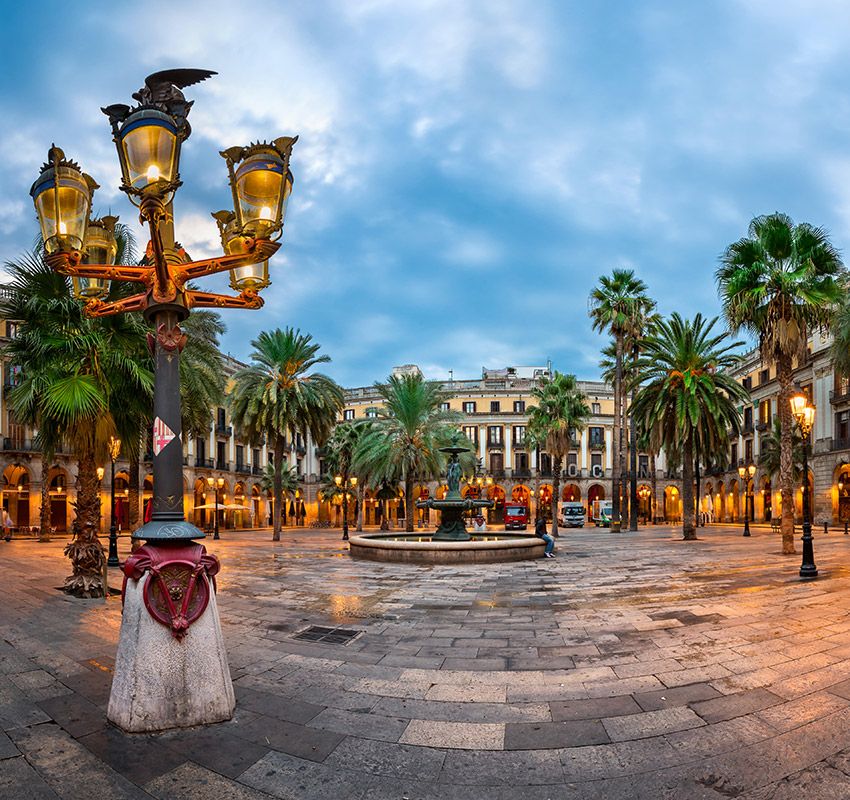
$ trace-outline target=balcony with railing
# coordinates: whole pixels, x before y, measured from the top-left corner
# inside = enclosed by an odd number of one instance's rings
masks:
[[[589,449],[592,451],[601,451],[605,449],[605,444],[604,440],[591,440],[588,445]]]
[[[836,390],[830,390],[829,395],[830,403],[834,405],[844,404],[850,402],[850,386],[846,389]]]
[[[228,438],[232,436],[233,429],[231,425],[222,425],[217,423],[215,427],[215,431],[216,435]]]
[[[215,463],[215,469],[225,471],[230,471],[230,462],[225,460],[217,459]]]
[[[214,459],[197,456],[195,460],[195,466],[199,468],[212,469],[214,468]]]
[[[850,449],[850,437],[833,437],[831,440],[830,450],[833,451],[846,450]]]
[[[247,464],[237,461],[235,469],[236,472],[242,474],[251,474],[251,465]]]
[[[256,464],[252,465],[251,471],[253,475],[262,475],[263,473],[263,468]]]
[[[32,439],[22,439],[15,437],[3,437],[3,450],[7,452],[39,452],[40,448],[36,440]]]

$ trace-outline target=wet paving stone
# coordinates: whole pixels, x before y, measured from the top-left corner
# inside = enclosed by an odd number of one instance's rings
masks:
[[[12,541],[2,552],[0,582],[13,588],[0,616],[0,710],[0,798],[12,781],[30,779],[32,797],[70,796],[58,777],[71,757],[96,775],[92,786],[118,797],[320,797],[441,800],[682,797],[785,796],[808,785],[822,797],[842,796],[850,751],[850,570],[850,542],[836,536],[817,542],[821,579],[808,585],[797,581],[798,562],[780,557],[771,535],[758,529],[745,541],[738,530],[701,529],[698,543],[682,543],[676,530],[661,527],[616,536],[606,531],[571,531],[560,539],[560,560],[441,569],[351,561],[334,531],[292,531],[273,544],[266,533],[230,533],[214,546],[224,565],[219,586],[219,608],[238,700],[236,718],[219,726],[133,738],[133,746],[104,720],[120,618],[120,602],[76,602],[46,587],[60,586],[67,569],[59,541],[45,546],[33,563],[27,543]],[[292,635],[309,627],[363,631],[348,644],[296,641]],[[566,548],[587,557],[579,573]]]

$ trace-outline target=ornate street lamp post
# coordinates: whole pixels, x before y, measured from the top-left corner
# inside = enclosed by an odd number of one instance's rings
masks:
[[[115,496],[115,463],[120,453],[121,445],[121,440],[111,436],[108,445],[108,451],[111,462],[111,474],[110,523],[109,544],[107,566],[120,566],[117,549],[117,530]]]
[[[803,457],[802,510],[803,514],[802,529],[803,554],[801,567],[799,573],[801,579],[806,580],[817,578],[818,571],[814,561],[810,503],[808,481],[808,461],[809,439],[815,416],[815,408],[809,401],[808,396],[801,391],[794,394],[790,399],[792,413],[800,429],[803,440]]]
[[[207,481],[208,485],[214,490],[214,533],[213,540],[220,540],[219,529],[219,492],[224,484],[224,479],[220,477],[216,479],[208,476]]]
[[[744,493],[744,526],[743,537],[750,537],[751,535],[749,524],[750,518],[750,499],[751,495],[749,485],[756,472],[756,466],[752,463],[747,467],[742,461],[738,467],[738,471],[741,481],[742,489]]]
[[[115,104],[102,109],[109,118],[121,168],[122,190],[139,210],[141,222],[149,227],[150,239],[143,264],[135,266],[114,265],[114,217],[89,222],[92,194],[98,185],[54,145],[31,191],[42,232],[46,263],[57,272],[75,278],[75,294],[85,299],[85,314],[94,318],[139,310],[154,329],[148,340],[155,364],[152,519],[132,534],[147,543],[125,563],[125,603],[108,718],[124,730],[136,732],[202,724],[231,718],[235,702],[210,578],[218,571],[218,560],[192,541],[205,535],[184,518],[179,360],[187,338],[179,326],[194,308],[261,308],[258,291],[268,284],[268,259],[279,249],[286,203],[293,185],[289,162],[296,136],[224,150],[234,208],[214,215],[222,233],[225,255],[193,262],[175,238],[173,199],[182,182],[178,172],[182,144],[192,132],[187,119],[192,104],[181,90],[216,74],[208,70],[174,69],[147,76],[144,87],[133,95],[138,105]],[[189,289],[190,281],[229,270],[236,297]],[[110,297],[108,280],[139,283],[141,292],[127,297]]]

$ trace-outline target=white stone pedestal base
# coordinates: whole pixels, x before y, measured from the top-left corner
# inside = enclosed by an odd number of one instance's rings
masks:
[[[175,640],[169,629],[153,619],[144,605],[143,588],[150,575],[147,571],[139,581],[128,580],[114,674],[107,714],[109,720],[126,732],[148,732],[213,723],[230,719],[235,709],[235,699],[217,609],[215,594],[211,591],[208,605],[201,617],[191,625],[182,641]]]

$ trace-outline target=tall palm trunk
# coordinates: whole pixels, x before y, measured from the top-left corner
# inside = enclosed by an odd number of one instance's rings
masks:
[[[404,484],[405,498],[405,528],[406,532],[413,532],[414,528],[413,509],[414,509],[413,490],[413,477],[411,473],[405,476]]]
[[[777,376],[780,388],[778,400],[778,410],[780,422],[780,467],[779,471],[781,495],[781,516],[782,550],[783,554],[794,554],[794,503],[792,414],[790,406],[790,399],[792,392],[792,366],[790,356],[782,355],[777,360]],[[806,475],[803,482],[807,481]]]
[[[562,453],[556,453],[552,455],[553,467],[553,483],[552,506],[552,512],[551,535],[558,538],[557,512],[560,500],[560,482],[563,457]]]
[[[617,334],[616,342],[614,401],[615,405],[614,412],[613,441],[614,456],[612,460],[612,530],[620,530],[621,522],[620,486],[621,478],[622,452],[622,377],[623,343],[623,335]]]
[[[135,530],[138,525],[140,517],[140,464],[138,453],[131,452],[128,469],[128,523],[131,531]]]
[[[695,510],[694,483],[694,450],[692,442],[688,438],[683,445],[682,458],[682,487],[681,491],[683,520],[683,540],[696,540],[696,535],[694,515]]]
[[[637,432],[634,417],[630,413],[629,418],[629,471],[630,475],[629,496],[629,530],[638,531],[638,496],[637,491],[638,487],[637,464]],[[636,387],[632,387],[630,409],[633,408],[636,396]],[[638,349],[636,345],[633,349],[633,362],[637,363],[638,355]]]
[[[280,541],[281,535],[281,519],[282,515],[281,506],[284,501],[282,495],[282,476],[284,452],[284,438],[279,436],[275,438],[274,446],[273,493],[274,497],[273,520],[273,541]]]
[[[73,572],[65,581],[64,591],[80,597],[101,597],[105,595],[106,589],[103,580],[103,573],[105,565],[105,554],[98,538],[100,511],[99,482],[97,478],[95,461],[93,453],[80,453],[78,464],[78,491],[75,506],[76,513],[72,528],[74,539],[65,547],[65,553],[71,560]]]
[[[51,529],[51,513],[49,489],[49,480],[50,460],[46,453],[42,456],[41,479],[41,501],[39,527],[39,542],[49,542]]]

